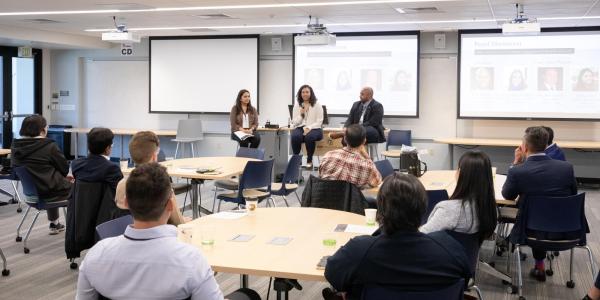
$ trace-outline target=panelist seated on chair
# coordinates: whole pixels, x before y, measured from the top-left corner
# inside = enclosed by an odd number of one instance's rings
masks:
[[[317,102],[317,98],[312,88],[308,85],[302,85],[298,91],[296,96],[298,104],[293,106],[292,123],[293,129],[291,133],[291,141],[293,154],[298,155],[301,151],[301,146],[303,142],[306,146],[307,158],[307,168],[311,168],[313,157],[316,147],[316,142],[323,138],[323,132],[322,127],[324,116],[322,105]]]
[[[212,299],[219,300],[223,297],[209,264],[197,248],[177,240],[177,228],[172,225],[167,225],[167,221],[174,210],[178,209],[171,200],[175,197],[171,188],[170,178],[165,168],[156,163],[147,163],[136,168],[129,176],[126,192],[130,211],[133,217],[133,224],[128,226],[123,235],[104,239],[89,250],[79,270],[76,300],[97,299],[101,296],[111,299]],[[229,299],[257,299],[257,294],[253,291],[245,289],[228,296]]]
[[[72,184],[70,180],[66,178],[69,171],[69,166],[66,159],[56,143],[53,140],[46,137],[48,129],[47,123],[44,117],[39,115],[33,115],[25,118],[22,123],[19,133],[23,138],[13,140],[11,151],[12,155],[11,163],[13,167],[24,166],[33,177],[36,188],[38,192],[38,196],[46,202],[61,201],[68,199],[70,195]],[[64,225],[58,222],[59,214],[58,208],[50,208],[46,210],[49,222],[50,234],[56,234],[65,229]],[[28,202],[36,202],[39,200],[27,198]]]
[[[346,134],[344,138],[347,144],[344,148],[330,151],[325,154],[321,160],[319,171],[319,177],[328,180],[341,180],[349,182],[361,188],[368,188],[378,186],[382,180],[380,173],[366,151],[364,145],[366,141],[366,131],[364,127],[358,124],[354,124],[346,128]]]
[[[257,148],[260,143],[260,136],[255,131],[258,126],[258,113],[251,103],[250,91],[243,89],[238,92],[235,105],[232,108],[230,114],[231,134],[231,138],[239,143],[240,147],[244,147]],[[248,135],[250,135],[242,139],[235,134],[240,132]]]
[[[461,245],[445,232],[437,232],[425,234],[418,231],[422,215],[425,211],[427,204],[425,189],[418,179],[411,175],[396,173],[386,178],[377,196],[378,209],[376,218],[381,227],[371,236],[359,236],[352,239],[327,260],[325,271],[325,278],[338,292],[346,292],[346,299],[360,299],[364,286],[380,285],[400,290],[425,291],[438,290],[451,285],[462,279],[468,280],[471,275],[469,261]],[[326,289],[323,294],[332,294]]]
[[[425,233],[448,230],[467,234],[479,233],[479,243],[492,235],[497,225],[497,209],[494,190],[494,186],[490,159],[485,153],[478,150],[469,150],[462,155],[458,164],[456,187],[450,199],[437,203],[433,209],[426,223],[419,230]]]
[[[518,197],[541,196],[560,197],[574,195],[578,192],[573,166],[565,161],[551,159],[544,152],[548,143],[548,132],[541,126],[527,128],[522,143],[515,151],[513,164],[509,170],[501,193],[505,199],[513,200]],[[547,253],[543,250],[532,247],[532,251],[535,261],[535,266],[529,274],[539,281],[546,281],[544,261]],[[524,237],[531,233],[526,233],[521,225],[522,220],[517,215],[517,220],[511,232],[511,241],[513,236],[519,236]],[[521,200],[517,205],[522,209]]]
[[[154,132],[148,131],[140,131],[135,134],[130,141],[129,148],[130,156],[136,167],[140,165],[152,162],[157,162],[160,149],[159,147],[160,143],[158,136]],[[119,181],[115,195],[115,202],[120,209],[128,209],[128,206],[126,196],[127,177]],[[178,225],[186,222],[186,220],[181,213],[179,209],[173,209],[169,220],[169,224]],[[172,202],[173,207],[177,208],[178,205],[175,197],[172,198],[173,204]]]
[[[366,130],[367,143],[381,143],[386,141],[383,124],[382,123],[384,112],[383,105],[374,99],[373,98],[373,89],[369,87],[364,87],[360,92],[360,101],[356,101],[351,108],[349,115],[344,125],[345,128],[353,124],[361,124]],[[344,136],[344,132],[337,132],[335,133],[330,133],[329,138],[334,139],[341,138]]]
[[[88,156],[74,160],[71,165],[73,176],[76,180],[87,182],[100,182],[108,184],[113,190],[113,194],[116,189],[118,182],[124,177],[118,165],[110,161],[110,155],[112,151],[112,147],[114,136],[113,132],[107,128],[96,127],[90,130],[87,136],[88,152]]]

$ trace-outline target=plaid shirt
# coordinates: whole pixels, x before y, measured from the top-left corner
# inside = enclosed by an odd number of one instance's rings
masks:
[[[322,179],[331,180],[340,180],[347,181],[361,188],[374,187],[380,184],[382,180],[381,176],[372,160],[364,157],[360,154],[359,150],[346,147],[344,148],[327,152],[321,160],[319,168],[319,175]]]

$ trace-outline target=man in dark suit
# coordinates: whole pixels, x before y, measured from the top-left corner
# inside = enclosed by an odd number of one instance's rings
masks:
[[[73,176],[76,180],[87,182],[104,182],[110,185],[113,190],[116,189],[117,184],[123,177],[122,173],[119,166],[109,160],[112,149],[114,135],[110,129],[97,127],[92,129],[87,135],[87,140],[89,153],[87,157],[74,160],[71,165]]]
[[[515,151],[513,164],[508,172],[506,181],[502,189],[502,194],[505,199],[515,200],[518,196],[521,202],[526,196],[546,196],[559,197],[573,195],[577,193],[577,188],[573,166],[568,162],[552,159],[544,153],[547,145],[549,134],[542,126],[527,128],[522,144]],[[545,272],[544,261],[546,254],[544,250],[538,249],[532,247],[532,251],[535,261],[535,268],[531,271],[530,275],[534,277],[539,281],[545,281]]]
[[[344,127],[347,127],[353,124],[360,124],[365,127],[367,134],[367,143],[378,143],[385,142],[384,129],[382,122],[384,111],[383,105],[374,99],[373,98],[373,89],[369,87],[364,87],[360,93],[360,101],[356,101],[351,108],[348,118],[345,123]],[[345,134],[342,132],[338,133],[332,133],[328,136],[332,139],[342,138]]]
[[[542,127],[548,132],[549,136],[548,141],[548,145],[544,152],[545,152],[547,156],[553,159],[558,160],[566,161],[566,158],[563,150],[553,141],[554,135],[553,129],[549,127],[545,126]]]

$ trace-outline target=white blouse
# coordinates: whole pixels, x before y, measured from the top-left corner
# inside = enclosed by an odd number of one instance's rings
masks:
[[[310,129],[314,129],[321,128],[324,119],[323,110],[322,106],[318,103],[315,103],[314,106],[308,106],[308,110],[305,113],[303,118],[300,112],[300,106],[296,103],[293,109],[293,115],[292,122],[293,128],[297,128],[303,126]]]

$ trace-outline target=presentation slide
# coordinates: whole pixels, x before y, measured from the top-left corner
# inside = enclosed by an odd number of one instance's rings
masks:
[[[358,101],[361,88],[367,86],[374,88],[374,99],[382,103],[386,116],[403,116],[416,117],[418,110],[418,34],[405,35],[337,36],[336,46],[295,46],[294,69],[294,94],[304,83],[312,86],[320,104],[327,106],[328,114],[348,114],[353,102]]]
[[[163,113],[177,112],[182,113],[229,113],[235,102],[237,94],[240,89],[246,89],[250,91],[252,104],[258,107],[258,36],[245,36],[241,37],[200,37],[196,38],[160,37],[150,37],[150,112]]]
[[[508,36],[497,33],[462,33],[460,37],[460,56],[459,117],[478,118],[585,119],[600,119],[600,101],[599,80],[600,58],[600,32],[573,31],[569,32],[546,32],[533,36]]]

